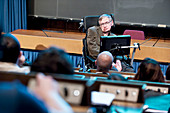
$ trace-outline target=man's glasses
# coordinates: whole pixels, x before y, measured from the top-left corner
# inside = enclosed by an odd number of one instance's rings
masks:
[[[99,26],[102,26],[110,24],[110,23],[112,20],[111,21],[99,24],[101,25]]]

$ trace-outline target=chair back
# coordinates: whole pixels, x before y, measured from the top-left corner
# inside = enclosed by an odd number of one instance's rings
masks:
[[[145,40],[145,36],[143,31],[135,30],[125,30],[123,34],[124,35],[130,35],[131,37],[131,39],[144,40]]]
[[[90,16],[86,16],[83,18],[84,32],[86,32],[89,27],[95,26],[99,26],[98,19],[99,19],[99,15],[88,15]]]

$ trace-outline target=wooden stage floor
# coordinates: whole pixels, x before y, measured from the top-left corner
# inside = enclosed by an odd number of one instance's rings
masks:
[[[64,49],[66,52],[71,53],[78,54],[82,54],[83,43],[82,40],[85,36],[85,33],[69,32],[58,33],[56,32],[49,32],[45,31],[45,33],[42,31],[34,30],[25,30],[19,29],[10,33],[17,37],[21,44],[21,48],[27,49],[38,50],[42,50],[51,46],[56,46]],[[147,57],[153,58],[154,59],[160,62],[170,63],[170,37],[169,40],[164,40],[160,39],[154,47],[153,45],[157,39],[152,39],[141,45],[141,50],[136,50],[136,51],[134,59],[141,60],[142,60]],[[135,43],[136,42],[141,44],[145,40],[131,40],[131,44]],[[45,34],[46,33],[49,37],[48,38]],[[131,48],[131,52],[132,54],[132,50]]]

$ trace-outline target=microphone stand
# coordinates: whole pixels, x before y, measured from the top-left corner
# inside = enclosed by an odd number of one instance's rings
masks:
[[[42,28],[43,33],[48,37],[49,37],[45,32]]]
[[[136,49],[139,48],[140,51],[140,45],[141,44],[137,43],[132,44],[135,46],[117,46],[114,48],[110,50],[109,51],[117,49],[122,49],[129,48],[133,48],[132,58],[131,59],[131,63],[130,63],[132,67],[133,63],[134,57]]]
[[[150,38],[146,40],[139,45],[141,45],[152,39],[153,38]]]
[[[152,47],[154,47],[157,43],[159,41],[160,37],[159,37],[153,45]]]

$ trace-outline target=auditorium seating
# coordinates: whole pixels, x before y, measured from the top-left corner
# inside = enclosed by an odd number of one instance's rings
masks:
[[[132,102],[143,103],[144,101],[143,94],[144,88],[145,90],[146,85],[142,83],[133,83],[126,81],[109,80],[106,81],[98,80],[97,79],[96,84],[100,85],[99,86],[99,91],[102,92],[106,92],[115,94],[115,100],[124,101]]]
[[[78,90],[88,90],[84,88],[86,85],[89,89],[97,91],[101,90],[99,88],[101,84],[111,84],[109,85],[113,86],[115,85],[120,87],[120,88],[125,86],[130,87],[136,87],[138,83],[133,83],[133,84],[120,81],[112,81],[112,82],[108,80],[102,81],[104,80],[90,79],[75,79],[74,76],[71,76],[59,74],[52,74],[50,73],[51,76],[53,76],[53,78],[59,82],[61,89],[63,89],[63,91],[61,93],[62,96],[64,97],[68,95],[68,89],[70,89],[81,88]],[[0,72],[0,81],[12,81],[16,79],[16,80],[20,80],[24,85],[29,86],[30,84],[30,80],[35,78],[35,74],[37,73],[23,74],[25,73],[6,72]],[[78,102],[73,102],[71,98],[71,97],[67,100],[68,96],[67,98],[65,98],[69,103],[78,104],[82,104],[82,103]],[[85,103],[87,104],[89,102],[84,102],[83,101],[83,105]],[[104,78],[105,77],[107,76],[103,74]],[[90,92],[86,92],[86,94],[88,93]],[[138,85],[141,86],[141,84]],[[93,75],[92,72],[91,74]],[[89,72],[88,74],[90,74]],[[88,81],[88,85],[87,83]]]
[[[138,110],[143,110],[144,100],[144,90],[146,89],[150,89],[158,91],[165,93],[169,93],[170,84],[166,83],[148,82],[135,80],[123,81],[95,79],[91,79],[93,78],[88,79],[88,77],[82,79],[82,78],[75,77],[74,75],[80,75],[82,74],[90,76],[96,77],[99,75],[89,72],[74,72],[77,73],[71,76],[59,74],[49,74],[47,75],[51,75],[54,79],[58,81],[60,89],[60,93],[65,100],[75,109],[76,109],[75,106],[89,106],[81,109],[90,108],[91,104],[91,92],[94,91],[104,92],[111,93],[115,94],[116,96],[113,102],[114,106],[112,106],[118,110],[118,111],[130,109],[134,108]],[[26,74],[22,73],[8,72],[0,72],[0,81],[12,81],[16,79],[21,81],[21,83],[30,87],[30,88],[33,86],[31,85],[35,78],[35,73]],[[107,78],[107,75],[103,75],[103,78]],[[80,71],[81,69],[76,68]]]
[[[109,73],[118,73],[125,77],[125,78],[129,79],[133,79],[136,73],[128,72],[121,72],[110,70]],[[90,69],[86,71],[89,72],[96,73],[98,71],[95,69]]]
[[[107,74],[99,73],[95,73],[81,72],[74,72],[75,75],[84,75],[86,79],[87,78],[92,78],[90,79],[94,78],[99,79],[106,80],[109,75]]]
[[[138,80],[129,80],[130,82],[135,83],[142,83],[147,84],[146,90],[147,89],[152,90],[166,94],[170,94],[170,83],[166,83],[156,82],[142,81]]]
[[[46,75],[51,75],[54,79],[58,81],[60,89],[60,93],[63,98],[69,103],[75,105],[90,105],[90,94],[93,87],[92,87],[94,82],[93,81],[95,80],[85,79],[75,79],[74,76],[65,75],[59,74],[53,74],[51,73]],[[36,73],[31,73],[27,75],[23,73],[7,72],[0,72],[0,81],[9,81],[18,80],[23,84],[31,88],[32,89],[34,87],[35,83],[35,77]],[[88,81],[88,85],[87,83]]]
[[[149,89],[163,93],[168,94],[170,93],[170,81],[166,80],[166,83],[154,82],[143,81],[137,80],[133,80],[133,79],[135,75],[135,73],[119,72],[115,71],[111,71],[108,73],[116,73],[123,74],[121,75],[128,79],[129,82],[136,83],[140,83],[147,84],[147,85],[146,89]],[[75,74],[85,75],[87,77],[107,77],[104,79],[107,79],[108,75],[104,74],[100,74],[96,73],[96,69],[89,69],[88,72],[76,72]]]

